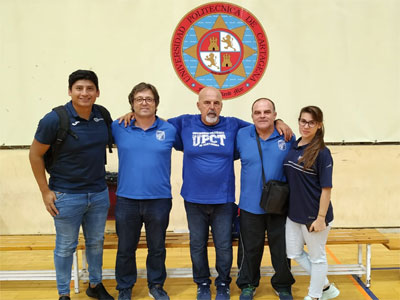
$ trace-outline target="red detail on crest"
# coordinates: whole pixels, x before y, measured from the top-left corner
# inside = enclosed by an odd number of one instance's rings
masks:
[[[267,37],[261,25],[255,16],[245,9],[237,5],[223,2],[212,2],[200,6],[187,13],[181,20],[174,31],[171,42],[171,58],[175,71],[180,79],[188,88],[197,94],[205,86],[195,79],[187,69],[183,57],[183,42],[189,29],[199,20],[204,17],[210,15],[230,15],[243,21],[251,31],[257,43],[257,60],[254,67],[249,75],[239,84],[231,88],[226,89],[220,88],[223,99],[231,99],[242,95],[255,86],[262,77],[267,67],[269,55],[269,49]],[[233,49],[219,49],[220,57],[220,71],[212,71],[209,67],[205,67],[203,61],[198,57],[199,63],[208,71],[212,74],[219,75],[227,74],[232,72],[239,66],[241,62],[232,70],[222,64],[223,59],[222,54],[227,53],[231,55],[230,59],[233,65],[239,60],[243,60],[243,54],[244,48],[241,40],[236,36],[235,37],[241,44],[241,48],[239,52],[231,51]],[[217,31],[222,31],[231,32],[232,30],[225,28],[214,28],[209,31],[214,31],[211,36],[218,38],[218,46],[226,45],[220,41],[220,36]],[[200,52],[215,52],[208,50],[209,41],[201,43],[201,50],[197,48],[198,56]],[[202,40],[200,36],[199,43]]]

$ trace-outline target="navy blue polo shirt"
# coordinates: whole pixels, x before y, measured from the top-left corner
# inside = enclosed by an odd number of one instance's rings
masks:
[[[288,217],[293,221],[301,224],[305,224],[317,218],[319,210],[320,197],[323,188],[332,188],[332,183],[333,161],[329,148],[325,148],[320,151],[311,169],[303,169],[303,163],[299,164],[298,161],[303,155],[305,150],[308,145],[298,146],[299,140],[294,143],[287,156],[284,163],[284,171],[290,187],[290,196]],[[326,217],[326,221],[330,223],[333,219],[333,212],[332,205],[330,202]]]
[[[68,135],[61,147],[57,158],[50,170],[49,187],[51,190],[68,193],[81,193],[98,192],[102,191],[106,188],[105,173],[105,152],[108,139],[108,132],[106,124],[100,112],[93,106],[89,120],[81,119],[70,101],[65,105],[70,119],[70,128],[78,137],[78,139]],[[56,112],[52,111],[43,117],[40,121],[34,138],[40,143],[50,145],[55,141],[59,125],[59,118]]]

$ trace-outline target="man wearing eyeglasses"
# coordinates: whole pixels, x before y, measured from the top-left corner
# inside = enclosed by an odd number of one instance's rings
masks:
[[[169,215],[172,205],[172,200],[170,180],[171,168],[171,155],[172,147],[176,145],[176,130],[174,126],[158,118],[156,112],[159,102],[159,94],[153,85],[142,82],[134,87],[128,97],[130,105],[135,117],[127,127],[117,121],[112,123],[112,132],[118,149],[119,165],[116,210],[115,208],[116,230],[119,240],[116,261],[116,279],[119,292],[119,300],[130,300],[133,287],[137,280],[136,251],[143,222],[145,226],[148,251],[146,264],[149,295],[153,298],[159,300],[168,300],[169,298],[163,287],[166,277],[165,260],[166,256],[165,241],[166,231],[169,221]]]

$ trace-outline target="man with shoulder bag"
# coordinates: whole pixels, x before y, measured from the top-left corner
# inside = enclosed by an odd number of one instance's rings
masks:
[[[267,234],[272,263],[275,273],[271,279],[272,286],[280,299],[289,300],[293,299],[291,292],[291,286],[295,281],[291,273],[286,254],[285,237],[285,227],[287,206],[286,202],[288,194],[283,169],[283,161],[295,139],[294,135],[287,143],[279,134],[274,125],[276,117],[275,105],[269,98],[259,98],[252,104],[252,117],[254,125],[240,129],[237,135],[237,141],[236,149],[241,161],[241,189],[239,206],[240,210],[240,236],[238,261],[239,271],[236,283],[241,290],[240,300],[252,300],[260,280],[260,267],[263,254],[266,230]]]

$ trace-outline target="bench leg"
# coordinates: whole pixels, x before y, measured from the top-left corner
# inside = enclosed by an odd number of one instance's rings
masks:
[[[87,279],[89,275],[88,273],[87,266],[86,251],[84,250],[82,250],[82,269],[81,271],[82,277],[84,280],[84,282],[85,284],[88,280]]]
[[[362,248],[362,244],[358,244],[358,263],[361,267],[363,264]],[[363,276],[360,274],[358,275],[356,275],[360,278]]]
[[[74,286],[75,292],[77,295],[80,291],[79,290],[79,273],[78,258],[77,251],[75,251],[73,255],[73,274]]]
[[[366,247],[366,285],[369,289],[370,286],[371,280],[371,244],[367,244]]]

